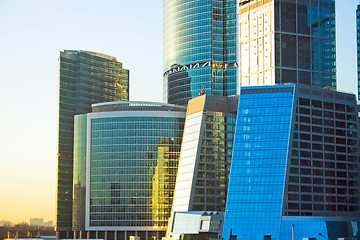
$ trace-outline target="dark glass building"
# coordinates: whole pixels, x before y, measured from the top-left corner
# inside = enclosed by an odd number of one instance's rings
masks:
[[[163,58],[164,80],[164,102],[183,105],[187,105],[189,100],[199,95],[200,91],[204,88],[204,92],[209,95],[217,95],[226,96],[236,94],[237,83],[236,60],[236,0],[164,0],[164,47]]]
[[[355,95],[342,93],[318,88],[295,85],[280,85],[261,87],[243,87],[241,90],[234,141],[233,154],[225,216],[224,239],[298,239],[358,239],[360,235],[359,194],[359,161],[358,126],[359,122]]]
[[[58,154],[58,172],[57,185],[56,208],[56,230],[59,238],[69,238],[68,232],[72,230],[73,171],[73,153],[74,131],[74,115],[90,112],[92,103],[111,101],[129,100],[129,71],[122,67],[122,63],[117,61],[116,58],[103,54],[93,52],[78,50],[64,50],[60,55],[59,105]]]
[[[297,83],[328,88],[332,89],[336,89],[336,74],[335,13],[335,0],[241,0],[239,3],[239,45],[240,82],[241,86],[250,86],[269,85],[289,83]]]
[[[74,213],[73,226],[76,238],[107,239],[127,240],[131,236],[138,236],[143,240],[160,239],[164,236],[170,215],[173,200],[176,176],[184,125],[186,107],[170,104],[147,102],[113,102],[93,104],[93,111],[87,114],[77,115],[75,119],[74,186]]]

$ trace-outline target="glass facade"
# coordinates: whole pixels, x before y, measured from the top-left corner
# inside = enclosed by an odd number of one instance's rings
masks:
[[[90,227],[109,226],[150,227],[157,226],[166,227],[170,212],[172,195],[174,184],[162,184],[163,188],[167,185],[168,189],[162,189],[162,193],[170,197],[166,209],[159,208],[164,197],[158,191],[153,200],[153,181],[166,180],[159,177],[164,155],[178,154],[180,149],[183,125],[183,118],[157,117],[121,117],[119,118],[105,118],[91,119],[91,141],[90,178]],[[171,140],[174,146],[171,152],[164,138]],[[170,174],[166,174],[166,177],[175,177],[174,171]],[[155,217],[152,211],[156,211]]]
[[[358,119],[356,109],[356,97],[352,95],[315,88],[291,85],[281,85],[264,87],[244,87],[241,91],[235,136],[233,157],[225,216],[224,238],[243,239],[292,239],[292,234],[299,240],[304,238],[327,239],[350,238],[359,237],[358,229],[360,218],[358,214],[359,208],[359,174]]]
[[[236,94],[236,65],[236,0],[170,0],[164,0],[164,50],[163,54],[164,84],[164,102],[183,105],[187,105],[189,100],[199,95],[200,91],[204,88],[206,94],[227,96]]]
[[[122,63],[117,61],[116,58],[103,54],[85,51],[64,50],[60,55],[59,61],[60,65],[59,90],[59,108],[58,151],[58,172],[57,185],[56,208],[56,230],[61,238],[68,238],[66,231],[72,231],[72,210],[73,176],[73,153],[74,131],[74,116],[77,114],[83,114],[91,111],[91,104],[99,102],[112,101],[128,100],[129,75],[129,71],[122,68]]]
[[[74,121],[74,148],[73,181],[73,204],[72,227],[74,231],[81,231],[85,229],[85,209],[86,187],[86,160],[87,126],[87,118],[86,114],[75,116]]]
[[[274,88],[274,93],[267,93],[267,92],[251,94],[252,88],[248,89],[242,88],[240,97],[235,136],[233,157],[228,192],[228,196],[226,208],[224,235],[228,238],[232,228],[232,235],[237,235],[239,239],[261,239],[254,236],[262,236],[263,240],[265,235],[278,236],[282,213],[287,159],[294,94],[293,87],[286,87],[280,88]]]
[[[158,149],[157,154],[158,154],[156,167],[155,168],[155,172],[152,181],[152,214],[153,226],[157,228],[163,228],[167,226],[170,215],[172,205],[173,201],[176,178],[178,164],[180,152],[179,151],[179,139],[175,142],[174,138],[168,137],[159,138],[158,145]]]
[[[240,2],[240,50],[240,78],[241,86],[249,86],[270,85],[288,83],[296,83],[336,89],[335,14],[335,0],[289,0],[285,1],[275,0],[271,1],[267,0],[255,0],[247,1],[244,0]]]
[[[79,218],[80,221],[85,218],[83,231],[100,233],[102,231],[106,232],[106,238],[111,239],[108,234],[117,234],[122,231],[118,239],[122,239],[135,234],[143,239],[160,238],[164,235],[170,216],[184,125],[186,107],[167,104],[140,102],[115,102],[111,103],[94,104],[92,113],[87,114],[87,153],[86,158],[80,158],[78,165],[82,166],[86,165],[86,200],[85,215]],[[84,172],[75,171],[78,175],[73,178],[83,177]],[[77,123],[76,127],[81,129],[85,126]],[[80,115],[75,120],[79,120],[85,115]],[[74,149],[78,149],[77,144]]]

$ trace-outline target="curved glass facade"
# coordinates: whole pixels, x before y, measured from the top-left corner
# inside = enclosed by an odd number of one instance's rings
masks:
[[[168,206],[167,211],[158,212],[153,216],[154,204],[161,201],[158,194],[153,200],[153,188],[154,182],[159,181],[159,168],[163,170],[165,150],[168,156],[172,154],[178,157],[180,150],[182,131],[184,119],[179,117],[153,116],[135,117],[121,117],[97,118],[91,120],[90,192],[90,227],[113,226],[141,227],[166,226],[170,213],[172,201]],[[174,187],[176,174],[171,174],[168,180],[173,179],[167,184],[169,198],[173,197],[170,192]],[[169,145],[177,145],[170,151]]]
[[[86,153],[87,131],[87,114],[81,115],[76,115],[74,119],[74,150],[73,183],[73,202],[72,229],[75,231],[82,231],[85,227],[85,209],[86,187]]]
[[[74,199],[74,205],[77,201],[82,204],[78,207],[79,213],[74,221],[78,223],[79,228],[74,230],[94,232],[108,231],[108,234],[119,234],[118,239],[126,239],[137,231],[138,236],[143,236],[142,239],[149,239],[153,236],[160,237],[164,235],[170,215],[176,178],[177,168],[183,132],[186,108],[170,104],[138,102],[116,102],[97,104],[93,105],[93,112],[85,115],[77,116],[75,128],[77,133],[87,127],[87,137],[76,138],[75,149],[79,149],[86,138],[86,158],[81,153],[76,160],[76,166],[83,171],[75,171],[74,179],[82,179],[84,174],[84,167],[86,164],[86,190],[85,213],[82,209],[85,203],[80,199]],[[87,117],[87,124],[83,123],[83,116]],[[79,188],[74,184],[74,192]],[[74,197],[83,195],[75,194]]]
[[[205,93],[211,95],[220,95],[224,96],[236,94],[236,0],[176,0],[164,0],[164,50],[163,54],[164,84],[164,102],[182,105],[187,105],[188,100],[198,96],[201,90],[205,87]]]

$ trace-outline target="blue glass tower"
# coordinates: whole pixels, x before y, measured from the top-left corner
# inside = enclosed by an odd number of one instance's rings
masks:
[[[164,80],[164,102],[183,105],[187,105],[188,100],[198,96],[200,91],[205,87],[205,93],[209,95],[219,95],[224,96],[236,94],[236,0],[164,0],[164,47],[163,58]]]
[[[225,217],[224,239],[291,239],[300,240],[306,238],[323,239],[354,238],[359,236],[360,217],[359,212],[359,176],[358,120],[356,108],[356,99],[354,95],[315,88],[293,85],[279,85],[263,87],[242,87],[240,96],[227,201]]]

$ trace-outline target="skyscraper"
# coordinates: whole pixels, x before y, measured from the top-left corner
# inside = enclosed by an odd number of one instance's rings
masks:
[[[189,101],[187,111],[177,177],[176,181],[172,211],[172,217],[169,224],[167,234],[167,239],[179,239],[180,235],[174,232],[175,217],[187,212],[184,216],[192,216],[193,211],[199,217],[206,211],[224,211],[225,209],[229,173],[231,161],[234,134],[238,101],[239,96],[228,96],[203,95]],[[196,224],[192,222],[195,228]]]
[[[79,115],[75,117],[74,186],[74,208],[73,229],[76,233],[76,238],[107,239],[127,240],[131,236],[138,236],[143,240],[161,239],[165,232],[171,211],[184,124],[186,107],[170,104],[147,102],[112,102],[95,104],[91,113]]]
[[[335,0],[258,0],[240,0],[239,7],[239,60],[240,82],[241,86],[249,86],[270,85],[288,83],[296,83],[336,89],[335,40]]]
[[[236,94],[237,83],[236,60],[236,0],[183,0],[179,1],[175,0],[164,0],[164,45],[163,60],[164,82],[164,102],[183,105],[186,105],[190,99],[196,97],[203,88],[208,95],[216,95],[227,96]]]
[[[68,238],[67,232],[72,231],[72,208],[73,176],[73,152],[74,130],[74,116],[77,114],[83,114],[91,111],[91,104],[99,102],[128,100],[129,78],[129,71],[122,67],[122,63],[117,61],[116,58],[103,54],[80,50],[64,50],[60,55],[59,103],[58,156],[58,172],[57,185],[56,208],[56,230],[60,238]]]
[[[202,211],[224,211],[225,209],[227,186],[231,160],[237,108],[238,100],[238,95],[228,97],[209,95],[203,95],[189,101],[184,129],[184,133],[174,196],[173,212]]]
[[[224,239],[312,239],[358,239],[360,235],[359,196],[359,160],[358,129],[359,121],[355,95],[331,91],[313,87],[293,85],[276,85],[278,86],[244,87],[241,90],[235,134],[234,147],[225,216]]]

